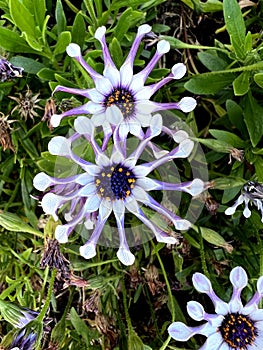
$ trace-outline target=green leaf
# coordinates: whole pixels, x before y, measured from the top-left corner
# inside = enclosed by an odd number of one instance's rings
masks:
[[[22,56],[15,56],[10,59],[10,62],[16,66],[21,67],[23,67],[25,72],[28,73],[32,74],[36,74],[42,69],[45,67],[43,64],[31,58],[26,57]]]
[[[71,41],[71,33],[69,31],[65,31],[60,34],[54,50],[54,54],[55,56],[57,55],[65,52],[66,48],[69,44]]]
[[[199,142],[204,145],[213,150],[217,152],[224,153],[230,153],[231,148],[232,148],[231,144],[228,144],[227,142],[219,140],[211,139],[192,138],[193,140],[194,141]]]
[[[15,214],[7,212],[0,211],[0,225],[6,229],[6,230],[14,232],[22,232],[31,233],[40,237],[44,236],[41,232],[35,229],[23,221],[20,217]]]
[[[230,122],[241,132],[245,139],[246,137],[247,139],[247,129],[243,119],[243,111],[239,104],[232,100],[227,100],[226,103],[226,108]]]
[[[249,86],[250,72],[246,71],[244,71],[233,81],[233,85],[234,93],[236,96],[241,96],[245,95],[248,91],[249,90]]]
[[[212,129],[209,130],[209,131],[212,136],[221,141],[223,141],[234,147],[239,148],[245,148],[246,144],[246,142],[244,141],[239,137],[233,133],[227,131]]]
[[[254,75],[254,80],[259,87],[263,88],[263,73],[258,73]]]
[[[44,68],[40,70],[37,74],[37,76],[41,79],[45,80],[50,81],[55,79],[55,75],[56,71],[53,70],[48,68]]]
[[[8,29],[0,26],[0,39],[1,37],[0,43],[0,47],[7,51],[17,53],[36,53],[36,51],[31,47],[28,44],[19,34]]]
[[[57,35],[59,36],[62,32],[66,30],[66,19],[62,4],[61,0],[57,0],[56,4],[55,15],[56,20],[57,24]]]
[[[211,73],[206,73],[198,75],[195,76],[188,81],[184,84],[185,89],[186,89],[191,92],[197,94],[213,94],[221,90],[226,87],[232,83],[235,77],[235,75],[231,73],[225,73],[225,74],[221,72],[219,73],[213,72]]]
[[[257,103],[257,101],[252,95],[250,91],[246,96],[245,98],[244,113],[244,117],[245,121],[250,137],[251,142],[253,146],[254,147],[258,144],[262,137],[263,133],[263,107]]]
[[[36,25],[33,13],[28,10],[21,1],[17,0],[10,0],[9,3],[10,9],[10,13],[15,24],[20,30],[21,32],[25,32],[28,35],[32,35],[30,36],[35,37],[35,29]]]
[[[90,333],[89,329],[85,323],[79,316],[74,308],[72,307],[70,311],[70,320],[72,324],[77,332],[83,339],[88,347],[90,346],[89,333]]]
[[[203,238],[205,240],[211,244],[215,245],[215,246],[224,248],[224,249],[230,253],[232,252],[233,248],[233,247],[224,240],[224,238],[215,231],[209,228],[203,227],[198,227],[194,225],[191,227],[198,233],[200,229],[200,231]]]
[[[122,65],[123,61],[123,53],[119,42],[117,38],[113,38],[113,39],[109,45],[109,49],[113,60],[116,65],[118,68]]]
[[[43,27],[44,22],[45,18],[46,8],[46,4],[45,0],[35,0],[31,2],[34,9],[34,13],[36,24],[37,25],[38,25],[41,30]]]
[[[201,11],[204,12],[213,12],[222,11],[223,7],[223,5],[221,1],[217,0],[208,0],[205,2],[200,2]]]
[[[35,50],[41,52],[42,52],[43,46],[41,43],[39,43],[35,37],[25,32],[22,32],[22,37],[24,37],[28,43],[30,47],[31,47]]]
[[[128,7],[122,14],[118,20],[117,24],[114,30],[113,35],[119,41],[121,41],[126,33],[127,33],[130,27],[135,23],[144,18],[144,14],[142,12],[138,11],[133,11],[131,7]],[[127,5],[128,4],[124,5],[127,6]]]
[[[224,70],[228,65],[228,63],[226,62],[221,58],[217,56],[215,52],[214,53],[204,52],[200,52],[197,54],[199,59],[205,67],[209,69],[211,71],[217,71]]]
[[[81,48],[82,51],[84,44],[85,40],[86,32],[85,22],[83,16],[81,12],[78,12],[74,20],[72,28],[72,41],[73,43],[77,43]]]
[[[237,57],[242,60],[244,59],[246,53],[245,51],[246,29],[244,21],[240,7],[237,0],[223,0],[223,12],[227,31],[230,37],[230,40]]]

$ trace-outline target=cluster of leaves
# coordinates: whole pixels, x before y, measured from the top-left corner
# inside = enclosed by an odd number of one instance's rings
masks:
[[[187,116],[179,113],[195,134],[195,140],[202,145],[213,186],[202,200],[207,206],[191,230],[180,237],[180,246],[170,247],[148,241],[136,253],[136,264],[129,269],[119,265],[113,249],[100,249],[100,254],[88,263],[78,255],[79,237],[73,234],[70,243],[60,248],[70,261],[70,276],[57,278],[50,307],[53,326],[52,332],[42,343],[42,349],[138,349],[142,350],[174,348],[167,335],[167,327],[174,319],[184,321],[185,304],[192,292],[191,277],[194,271],[203,271],[211,276],[218,294],[223,298],[230,293],[228,287],[228,271],[235,265],[245,266],[252,277],[262,274],[263,251],[260,236],[263,225],[256,211],[246,222],[239,211],[232,220],[224,215],[224,210],[234,199],[248,180],[263,181],[262,137],[263,133],[263,115],[262,96],[263,78],[261,26],[262,3],[250,4],[241,9],[236,0],[209,0],[205,2],[197,0],[183,0],[174,6],[171,1],[157,0],[142,1],[92,0],[75,1],[65,0],[0,0],[1,15],[0,24],[0,53],[14,65],[24,69],[22,77],[0,83],[0,100],[1,112],[9,121],[8,127],[0,133],[10,135],[12,147],[8,149],[0,148],[0,267],[0,299],[8,300],[35,310],[41,310],[50,282],[50,272],[42,266],[48,240],[52,240],[56,223],[43,215],[38,205],[39,193],[33,190],[32,181],[35,174],[42,170],[53,175],[58,160],[47,152],[47,144],[54,135],[66,135],[75,118],[66,118],[55,131],[48,123],[51,93],[57,84],[88,89],[93,83],[90,77],[64,53],[70,41],[79,44],[87,62],[97,71],[102,72],[101,49],[94,37],[95,30],[101,25],[106,25],[110,52],[117,67],[121,65],[135,35],[137,26],[143,23],[151,24],[155,33],[170,42],[172,47],[188,65],[190,74],[185,80],[172,83],[155,96],[155,100],[172,101],[190,92],[198,99],[198,108]],[[210,33],[214,39],[214,46],[199,44],[188,20],[207,16],[220,25],[216,33]],[[53,104],[59,112],[84,102],[59,92]],[[168,56],[167,63],[153,71],[148,83],[156,81],[168,73],[174,63],[173,56]],[[173,37],[173,27],[166,23],[167,13],[174,19],[183,18],[185,36]],[[135,61],[135,67],[143,67],[153,53],[154,45],[146,50],[142,44]],[[11,328],[4,321],[1,325],[1,334],[7,334]],[[198,348],[197,343],[189,341],[188,348]],[[28,102],[17,107],[18,100]],[[225,33],[221,42],[216,36]],[[61,161],[60,169],[69,165]],[[167,11],[172,5],[175,13]],[[251,295],[251,289],[244,297]]]

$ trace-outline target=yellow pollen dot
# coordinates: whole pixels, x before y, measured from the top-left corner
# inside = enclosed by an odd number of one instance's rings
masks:
[[[127,191],[126,192],[126,196],[129,196],[131,192],[129,190]]]
[[[100,192],[103,193],[104,192],[104,188],[100,188]]]
[[[127,171],[126,174],[126,176],[129,176],[130,174],[131,173]],[[129,181],[129,180],[128,179],[128,181]]]
[[[133,189],[134,187],[134,185],[130,185],[130,188]]]
[[[123,168],[119,168],[118,171],[121,172],[123,171]]]
[[[96,179],[96,186],[97,186],[101,183],[100,179]]]
[[[110,171],[114,171],[114,167],[109,168],[112,170]]]
[[[108,172],[107,177],[109,177],[110,179],[111,175],[110,172],[109,174]]]
[[[103,178],[104,176],[105,178],[106,174],[104,172],[101,174]]]

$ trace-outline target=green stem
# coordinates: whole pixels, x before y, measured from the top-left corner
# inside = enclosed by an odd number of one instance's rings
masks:
[[[123,298],[123,302],[125,317],[127,323],[129,335],[130,334],[134,331],[133,330],[131,319],[128,311],[127,298],[127,294],[125,286],[124,279],[122,279],[122,290]]]
[[[51,275],[48,292],[47,295],[45,303],[40,313],[37,318],[38,321],[42,322],[45,316],[50,304],[53,288],[57,272],[57,270],[55,269],[53,269]]]
[[[258,242],[260,255],[259,264],[259,276],[262,276],[263,274],[263,247],[261,238],[258,230],[255,230],[256,237]]]
[[[203,239],[200,228],[198,225],[198,230],[200,237],[200,255],[202,268],[205,275],[209,278],[209,274],[206,262],[205,255]]]
[[[158,259],[163,275],[166,284],[168,296],[170,304],[170,310],[172,318],[172,322],[176,321],[175,320],[175,307],[172,293],[170,284],[168,280],[167,273],[166,273],[164,265],[157,249],[155,253]],[[171,336],[168,336],[168,337],[160,349],[161,350],[165,350],[168,345],[171,339]],[[152,241],[152,245],[154,246],[154,244]]]

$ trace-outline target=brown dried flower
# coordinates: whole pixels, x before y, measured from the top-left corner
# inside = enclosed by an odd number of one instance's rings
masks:
[[[33,96],[33,92],[28,87],[25,95],[18,93],[19,97],[10,96],[8,97],[17,102],[17,105],[12,109],[11,114],[13,114],[17,110],[26,121],[29,116],[34,121],[34,117],[38,116],[38,113],[34,110],[37,109],[44,109],[36,104],[41,100],[37,97],[41,94],[39,93]]]
[[[1,111],[0,113],[0,143],[3,148],[3,152],[4,151],[9,148],[10,149],[14,152],[15,152],[14,145],[13,147],[12,141],[10,135],[10,129],[11,131],[10,123],[14,121],[8,121],[8,116],[5,116]]]
[[[50,123],[50,119],[52,115],[56,113],[56,107],[55,100],[53,98],[49,98],[51,99],[48,99],[45,105],[44,115],[43,116],[41,120],[42,121],[46,121],[49,129],[52,130],[53,128],[51,124]]]
[[[145,270],[145,279],[147,283],[151,293],[154,297],[154,295],[160,293],[160,291],[162,291],[165,285],[165,284],[160,281],[159,278],[159,273],[157,267],[154,265],[149,265]]]

